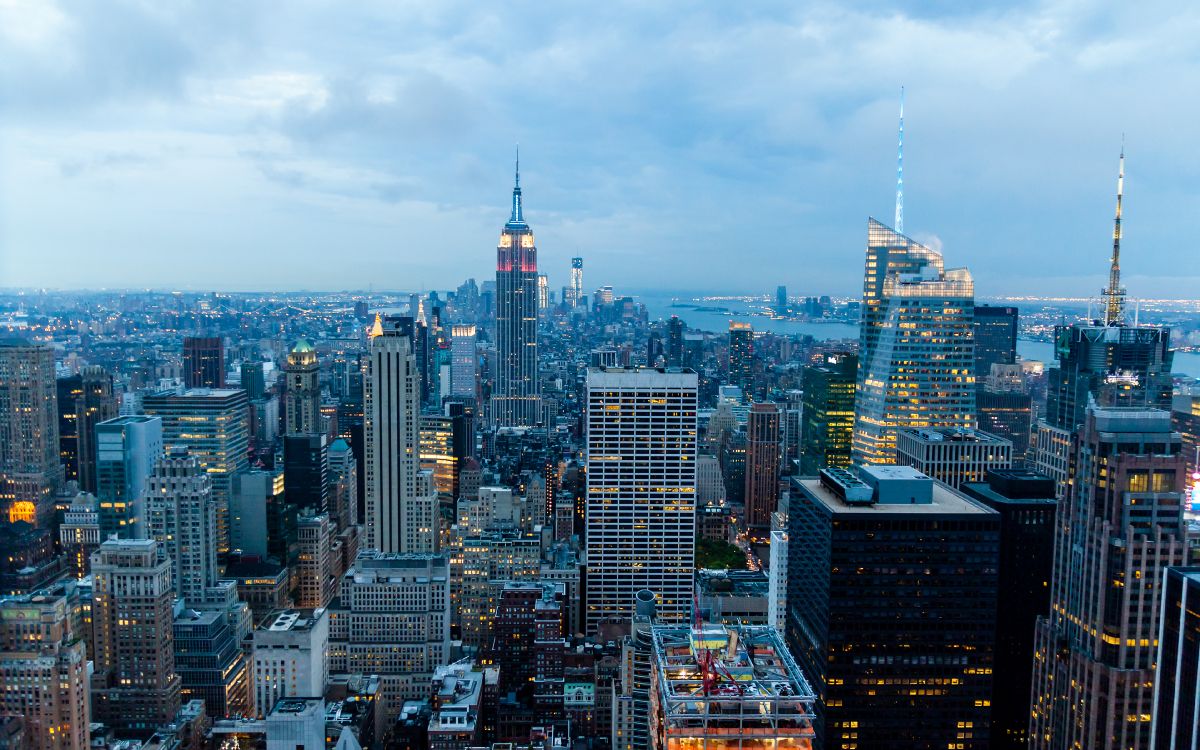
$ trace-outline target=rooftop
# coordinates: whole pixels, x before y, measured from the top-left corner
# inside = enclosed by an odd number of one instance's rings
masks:
[[[917,440],[930,443],[962,443],[985,444],[1001,444],[1011,442],[1005,439],[983,431],[965,428],[924,428],[920,429],[898,429],[898,434],[905,434]]]
[[[971,500],[961,493],[940,482],[932,482],[932,501],[912,504],[886,503],[846,503],[816,477],[795,477],[792,485],[835,514],[899,514],[928,515],[951,514],[987,515],[995,512]],[[903,469],[924,476],[910,467],[886,467],[890,469]]]
[[[258,629],[275,632],[291,631],[295,632],[311,630],[324,614],[325,609],[307,610],[290,610],[276,610],[270,613],[259,626]]]

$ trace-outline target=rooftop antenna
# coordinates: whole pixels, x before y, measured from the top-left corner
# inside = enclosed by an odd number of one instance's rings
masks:
[[[1123,315],[1126,296],[1126,290],[1120,286],[1120,243],[1122,232],[1121,225],[1124,170],[1124,135],[1122,135],[1122,146],[1120,156],[1116,206],[1113,235],[1113,247],[1111,259],[1109,285],[1102,293],[1105,303],[1105,326],[1119,326],[1123,320]]]
[[[900,93],[899,128],[898,141],[898,163],[894,228],[897,233],[903,233],[903,146],[904,120],[904,88],[902,85]]]

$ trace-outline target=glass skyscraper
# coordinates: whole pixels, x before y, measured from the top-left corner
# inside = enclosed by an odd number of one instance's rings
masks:
[[[945,270],[941,255],[871,218],[868,228],[853,447],[854,463],[895,463],[896,429],[904,427],[973,427],[975,420],[973,280],[966,268]]]

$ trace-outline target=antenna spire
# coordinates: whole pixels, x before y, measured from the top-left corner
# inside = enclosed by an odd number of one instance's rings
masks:
[[[903,147],[904,121],[904,88],[902,85],[900,93],[899,128],[898,135],[898,163],[894,228],[897,233],[903,233]]]
[[[1109,326],[1120,325],[1123,321],[1123,317],[1126,295],[1126,290],[1120,285],[1120,244],[1122,233],[1121,225],[1124,171],[1124,137],[1123,135],[1119,164],[1116,206],[1113,235],[1113,247],[1111,259],[1109,285],[1102,293],[1105,303],[1105,325]]]
[[[516,150],[515,179],[512,202],[512,212],[510,218],[510,223],[524,223],[521,201],[521,196],[519,164],[519,143]]]

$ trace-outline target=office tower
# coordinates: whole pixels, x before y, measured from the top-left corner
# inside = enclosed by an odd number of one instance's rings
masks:
[[[319,366],[317,352],[310,342],[300,338],[288,354],[284,372],[286,383],[286,432],[290,434],[299,433],[315,433],[324,432],[321,422],[320,407]]]
[[[247,659],[233,626],[222,611],[198,611],[184,607],[177,611],[173,624],[176,673],[180,676],[180,695],[183,703],[193,700],[203,700],[206,715],[213,717],[244,715],[250,710],[250,677]]]
[[[810,747],[814,735],[813,724],[816,695],[787,648],[781,633],[771,626],[731,626],[699,623],[690,627],[654,626],[651,668],[650,711],[650,747],[656,750],[677,750],[700,747],[710,750],[737,750],[748,747]]]
[[[502,694],[521,691],[516,708],[529,710],[530,725],[564,720],[564,652],[563,611],[565,588],[561,583],[508,581],[501,584],[498,590],[494,631],[487,647],[499,669],[499,690]],[[518,732],[509,729],[498,733],[505,738],[518,735],[528,736],[529,729]]]
[[[813,476],[826,467],[847,467],[851,465],[855,403],[855,386],[859,359],[853,354],[840,353],[826,355],[823,364],[805,367],[802,374],[803,396],[801,414],[803,425],[801,435],[800,476]]]
[[[548,278],[546,274],[538,274],[537,278],[538,306],[539,312],[548,309],[550,296],[548,284]]]
[[[160,417],[139,415],[117,417],[96,425],[97,463],[97,493],[101,540],[105,540],[114,534],[122,538],[141,538],[147,480],[151,475],[155,463],[163,454],[163,423]]]
[[[978,424],[981,430],[1011,441],[1014,465],[1023,464],[1028,454],[1032,428],[1033,398],[1031,394],[1019,391],[1007,390],[996,390],[986,387],[977,389],[976,397]]]
[[[477,399],[478,389],[478,356],[476,350],[476,326],[468,324],[456,324],[451,327],[451,377],[450,396]]]
[[[333,561],[331,557],[331,547],[333,531],[328,514],[314,515],[302,515],[297,521],[297,542],[299,553],[293,576],[297,607],[307,609],[324,608],[333,597]]]
[[[1089,407],[1082,428],[1075,437],[1068,485],[1058,510],[1050,614],[1037,622],[1030,746],[1032,750],[1084,747],[1149,748],[1156,655],[1155,641],[1160,633],[1161,589],[1165,567],[1184,564],[1187,543],[1183,504],[1185,462],[1179,434],[1172,431],[1169,412],[1143,407]]]
[[[737,321],[730,321],[729,328],[729,339],[728,361],[729,383],[738,387],[748,394],[752,390],[754,374],[754,354],[753,331],[750,323]]]
[[[575,307],[580,305],[584,297],[583,288],[583,257],[573,257],[571,261],[570,290],[570,306]]]
[[[436,511],[437,496],[430,473],[420,469],[420,403],[420,376],[408,336],[402,336],[398,321],[391,319],[383,326],[377,318],[377,325],[370,338],[368,362],[364,378],[365,413],[364,418],[366,515],[365,519],[366,547],[384,552],[431,552],[437,549],[438,535]]]
[[[221,337],[185,337],[183,341],[183,378],[185,387],[189,389],[198,388],[212,388],[221,389],[225,388],[225,374],[224,343]]]
[[[210,475],[217,514],[218,553],[229,550],[229,533],[228,514],[233,478],[248,468],[247,397],[244,390],[198,388],[182,392],[166,391],[146,395],[142,401],[146,415],[157,416],[162,419],[163,445],[167,452],[181,446],[198,459],[202,468]]]
[[[180,707],[181,682],[174,663],[172,561],[163,546],[153,539],[119,539],[105,541],[92,559],[93,592],[92,597],[93,660],[92,695],[94,719],[116,730],[118,736],[149,737],[157,727],[173,720]]]
[[[315,514],[326,513],[329,509],[330,475],[327,436],[323,433],[291,433],[283,437],[283,457],[285,501],[300,511]]]
[[[24,718],[24,742],[11,745],[16,750],[88,750],[90,738],[88,663],[80,617],[80,597],[74,582],[61,582],[32,594],[0,599],[0,685],[0,716]]]
[[[895,462],[895,430],[905,427],[975,427],[975,405],[973,327],[973,280],[967,269],[944,269],[941,255],[870,218],[869,222],[861,322],[853,453],[855,463],[889,464]]]
[[[651,332],[647,338],[646,357],[645,362],[648,367],[666,367],[665,354],[665,350],[661,335],[656,332]]]
[[[271,508],[284,505],[284,474],[278,471],[252,470],[239,474],[234,480],[230,511],[231,531],[230,544],[231,550],[238,551],[245,555],[264,557],[277,554],[280,550],[272,550],[270,546],[271,532],[269,521]],[[282,563],[287,564],[287,556],[277,558]],[[296,515],[293,507],[291,514]]]
[[[86,576],[90,571],[90,558],[101,543],[99,503],[94,495],[81,492],[73,499],[71,505],[63,512],[63,519],[59,529],[59,545],[68,561],[70,574],[77,579]]]
[[[357,484],[357,459],[352,449],[345,439],[337,438],[328,449],[331,488],[330,501],[330,513],[339,530],[345,530],[358,525],[356,490]]]
[[[422,469],[430,472],[441,503],[451,507],[458,498],[459,480],[459,471],[469,455],[467,443],[467,416],[459,412],[458,416],[438,415],[423,415],[420,420],[420,464]]]
[[[243,361],[240,366],[241,378],[241,388],[247,392],[248,398],[252,401],[264,398],[266,389],[264,367],[262,361]]]
[[[667,367],[684,367],[683,331],[684,327],[683,321],[673,315],[667,323],[668,334],[666,347]]]
[[[787,608],[787,586],[788,534],[786,528],[777,528],[770,531],[768,581],[768,623],[781,633],[786,632]],[[786,518],[782,518],[780,522],[782,526],[786,526]]]
[[[999,560],[999,514],[906,466],[861,466],[857,477],[845,469],[823,469],[818,477],[794,478],[789,507],[788,642],[804,674],[811,680],[818,696],[815,746],[983,748],[988,748]]]
[[[0,512],[10,522],[21,520],[40,526],[49,525],[53,511],[53,496],[62,483],[64,472],[59,456],[58,414],[54,354],[50,347],[32,344],[23,339],[0,339],[0,437]]]
[[[461,564],[452,564],[451,574],[456,596],[455,614],[460,628],[460,637],[464,644],[477,647],[490,646],[497,601],[505,581],[528,581],[538,578],[541,568],[541,537],[537,533],[514,530],[487,530],[467,536],[461,541]]]
[[[1154,698],[1154,709],[1149,747],[1155,750],[1178,750],[1195,747],[1200,737],[1200,685],[1197,676],[1200,671],[1200,640],[1196,636],[1200,629],[1200,567],[1175,568],[1166,569],[1163,583],[1161,624],[1158,639],[1159,647]]]
[[[989,376],[992,364],[1014,364],[1016,360],[1016,347],[1018,331],[1018,311],[1016,307],[982,305],[974,307],[975,371],[976,383]]]
[[[1012,442],[978,430],[930,428],[926,429],[899,429],[896,434],[896,464],[913,467],[923,474],[957,489],[964,483],[984,481],[989,471],[996,469],[1010,469],[1012,465]]]
[[[1055,327],[1055,352],[1059,364],[1047,370],[1047,396],[1045,416],[1038,421],[1035,451],[1036,470],[1057,479],[1060,494],[1065,494],[1073,434],[1084,424],[1086,408],[1093,399],[1098,406],[1138,406],[1170,410],[1172,394],[1170,328],[1127,324],[1124,317],[1125,290],[1120,285],[1120,250],[1124,160],[1121,152],[1109,284],[1102,293],[1105,315],[1103,321]]]
[[[1054,524],[1056,509],[1054,481],[1050,478],[1020,470],[997,470],[988,473],[985,482],[963,484],[960,491],[1000,514],[1000,558],[991,726],[992,750],[1025,750],[1028,746],[1029,711],[1033,667],[1034,635],[1037,618],[1048,616],[1050,608],[1050,584],[1053,568]]]
[[[448,563],[444,556],[391,554],[368,550],[361,553],[352,568],[343,575],[340,595],[330,611],[330,672],[379,674],[387,710],[386,720],[391,723],[405,701],[427,698],[432,670],[448,661],[450,656],[450,629]]]
[[[329,617],[325,609],[309,610],[288,609],[271,612],[253,633],[254,706],[259,716],[269,713],[281,697],[324,696],[328,675],[329,647]]]
[[[84,366],[76,376],[59,379],[57,384],[58,398],[60,453],[65,470],[65,479],[77,481],[81,490],[93,493],[97,492],[95,426],[99,423],[118,416],[118,403],[113,391],[113,380],[111,375],[100,366]]]
[[[538,423],[540,410],[540,382],[538,376],[538,362],[537,253],[533,234],[523,215],[518,167],[512,201],[512,213],[502,232],[497,249],[496,296],[496,346],[497,360],[491,406],[493,423],[499,426],[531,426]]]
[[[660,618],[669,623],[686,621],[691,609],[695,532],[697,374],[693,372],[591,368],[587,375],[587,465],[586,536],[588,553],[587,632],[593,632],[600,621],[611,618],[625,619],[632,614],[629,592],[651,588],[658,596]]]
[[[786,314],[789,309],[787,287],[783,285],[778,285],[776,292],[775,305],[776,313],[780,315]]]
[[[217,584],[216,513],[210,476],[202,469],[198,460],[182,451],[177,450],[157,460],[147,484],[146,526],[148,538],[158,541],[171,560],[175,594],[183,599],[188,606],[197,607],[220,598],[212,591]]]
[[[745,520],[747,525],[762,534],[769,530],[771,515],[775,510],[778,501],[781,451],[781,411],[775,403],[756,403],[750,409],[746,428],[747,442],[745,480]]]

